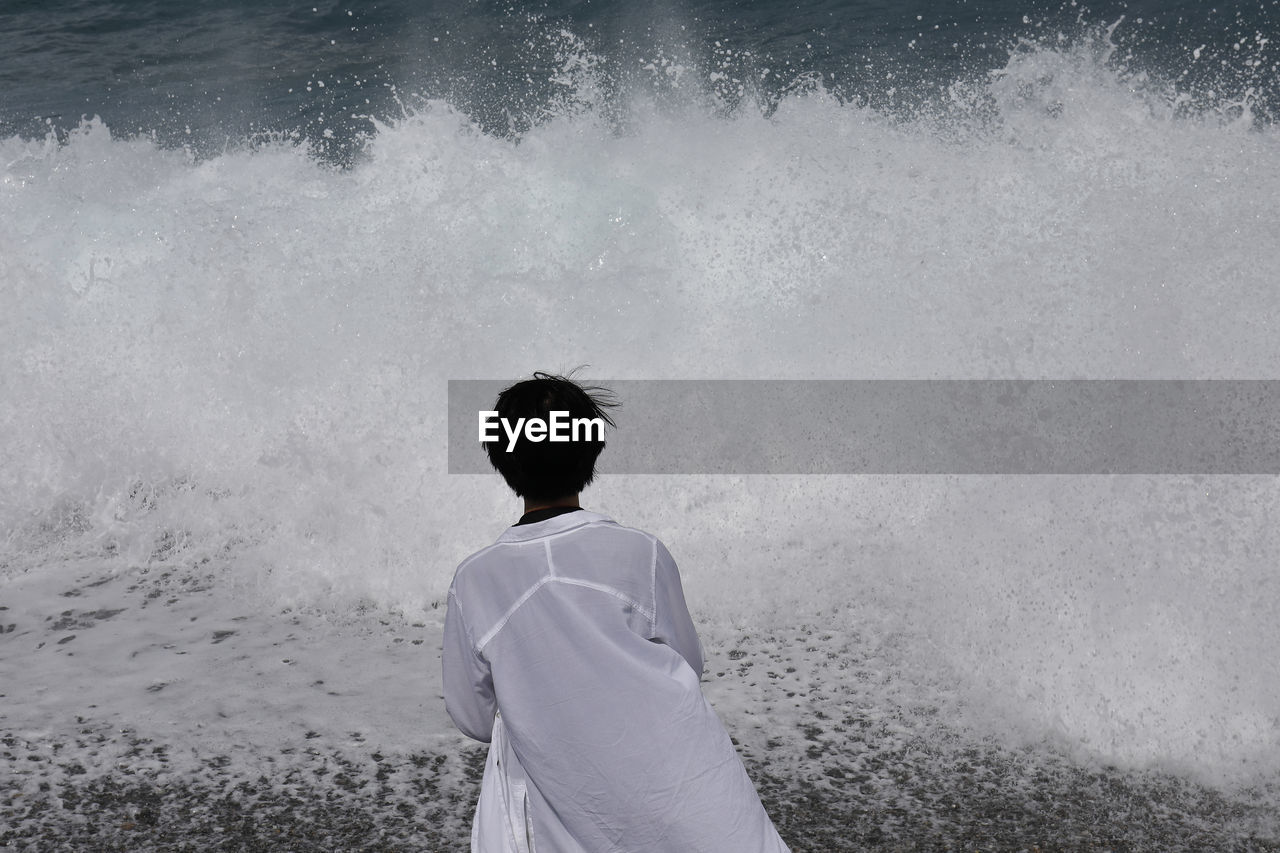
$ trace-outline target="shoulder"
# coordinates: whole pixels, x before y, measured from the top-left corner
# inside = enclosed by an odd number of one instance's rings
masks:
[[[595,545],[621,563],[646,570],[652,586],[655,578],[667,576],[678,572],[677,563],[662,540],[651,532],[638,528],[625,526],[611,521],[606,525],[600,525],[583,532],[587,537],[597,537]]]
[[[462,561],[455,570],[454,575],[453,586],[457,585],[459,579],[473,567],[478,565],[482,565],[493,560],[497,555],[498,546],[496,543],[485,547],[473,553]]]
[[[620,524],[607,517],[597,522],[584,526],[582,535],[608,541],[611,547],[626,550],[635,553],[642,552],[653,560],[671,559],[667,548],[657,536],[645,530]]]
[[[511,572],[512,567],[520,561],[516,550],[501,543],[494,543],[479,550],[464,559],[456,568],[448,590],[448,598],[460,603],[464,600],[473,601],[494,585],[500,577]]]
[[[628,538],[636,542],[644,542],[658,552],[669,556],[669,552],[661,539],[654,534],[643,529],[622,525],[609,519],[610,528],[618,538]]]

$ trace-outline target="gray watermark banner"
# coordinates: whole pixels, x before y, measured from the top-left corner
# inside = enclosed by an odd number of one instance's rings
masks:
[[[1280,474],[1280,380],[618,380],[590,380],[614,390],[621,402],[597,469],[603,474]],[[448,384],[448,472],[472,474],[493,472],[479,442],[481,412],[491,410],[497,394],[512,382],[497,380],[450,380]]]

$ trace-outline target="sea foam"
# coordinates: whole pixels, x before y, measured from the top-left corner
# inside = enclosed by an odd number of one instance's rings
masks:
[[[13,138],[0,142],[0,383],[0,568],[8,579],[84,556],[128,572],[165,563],[199,564],[267,604],[344,611],[368,604],[415,613],[439,604],[455,564],[517,514],[498,478],[445,475],[445,382],[587,366],[596,378],[1272,378],[1280,374],[1275,335],[1280,139],[1240,102],[1193,109],[1159,81],[1125,72],[1096,44],[1022,48],[990,75],[952,88],[910,115],[887,114],[807,84],[763,109],[718,106],[713,85],[680,97],[633,97],[604,111],[587,88],[522,134],[495,137],[443,101],[427,101],[376,128],[353,166],[335,170],[293,143],[258,141],[200,157],[86,121],[64,141]],[[824,623],[892,635],[902,678],[976,727],[1006,739],[1055,737],[1104,761],[1182,768],[1228,783],[1255,779],[1280,765],[1280,629],[1273,477],[608,477],[586,493],[590,505],[663,536],[682,564],[695,615],[710,634]]]

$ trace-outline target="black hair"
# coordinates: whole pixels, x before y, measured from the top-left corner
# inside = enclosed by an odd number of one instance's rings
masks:
[[[553,500],[580,493],[594,478],[596,460],[605,446],[602,430],[586,429],[572,441],[530,441],[521,433],[509,451],[508,435],[499,427],[497,440],[481,442],[490,461],[516,495],[534,501]],[[597,419],[613,428],[615,422],[605,410],[619,405],[616,396],[606,387],[578,384],[572,378],[535,371],[533,378],[516,383],[500,393],[493,407],[499,418],[514,426],[518,419],[538,418],[548,422],[551,412],[566,412],[569,419]]]

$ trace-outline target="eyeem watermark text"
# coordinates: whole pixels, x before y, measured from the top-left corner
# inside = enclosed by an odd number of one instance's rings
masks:
[[[609,434],[609,449],[600,459],[600,474],[743,475],[1280,475],[1280,380],[996,380],[620,380],[603,382],[624,402],[626,428]],[[492,471],[485,454],[476,444],[476,413],[492,405],[507,380],[449,380],[449,472],[455,474],[485,474]],[[491,450],[509,445],[489,411]],[[512,424],[508,432],[524,436],[525,424]]]
[[[480,411],[478,429],[480,443],[486,443],[500,441],[499,426],[508,439],[507,452],[511,452],[522,432],[527,440],[537,443],[546,440],[553,442],[604,441],[605,423],[602,418],[569,418],[569,411],[551,411],[548,420],[537,418],[517,418],[513,426],[508,419],[499,417],[498,411]]]

